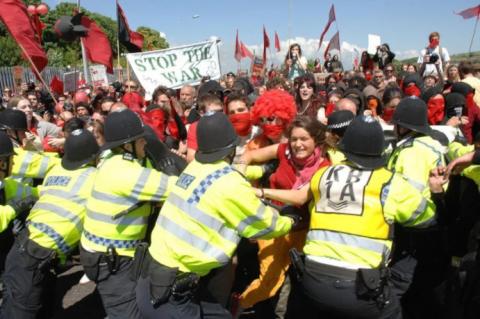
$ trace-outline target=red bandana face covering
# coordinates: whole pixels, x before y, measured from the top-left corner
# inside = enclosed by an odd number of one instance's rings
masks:
[[[443,120],[445,107],[443,98],[430,98],[427,103],[428,109],[428,120],[429,124],[434,125],[438,124],[439,123]]]
[[[245,113],[241,113],[229,115],[229,119],[238,135],[241,136],[247,136],[249,133],[251,129],[252,124],[251,121],[251,117],[249,112]]]
[[[420,97],[421,91],[416,85],[413,85],[406,87],[404,90],[405,95],[410,96],[415,96]]]
[[[283,132],[284,128],[282,125],[272,124],[266,124],[261,127],[263,131],[263,134],[268,138],[272,140],[275,140],[279,138]]]
[[[429,47],[433,49],[435,48],[439,45],[439,41],[438,39],[435,39],[431,40],[429,46],[431,46]]]
[[[395,108],[391,107],[393,108],[386,108],[384,109],[381,117],[389,124],[393,116],[395,109]]]

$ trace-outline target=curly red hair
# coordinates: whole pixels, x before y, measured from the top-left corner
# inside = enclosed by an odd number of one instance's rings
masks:
[[[275,116],[283,120],[283,121],[287,127],[295,117],[297,112],[295,101],[293,97],[288,93],[282,90],[275,89],[273,90],[268,90],[257,99],[254,106],[251,111],[252,118],[253,124],[258,125],[261,117],[268,117]]]

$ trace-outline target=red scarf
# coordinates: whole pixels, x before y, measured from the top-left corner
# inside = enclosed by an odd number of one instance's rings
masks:
[[[271,140],[276,140],[280,137],[284,130],[284,126],[283,125],[273,124],[265,124],[261,126],[264,135]]]
[[[386,108],[384,109],[381,117],[382,117],[385,122],[390,123],[391,120],[393,116],[395,109],[395,108],[391,107],[393,108]]]
[[[429,46],[431,49],[435,49],[439,44],[439,40],[437,39],[433,39],[435,40],[431,40]]]
[[[326,166],[328,163],[325,165],[325,158],[322,151],[319,147],[316,147],[311,155],[303,159],[299,159],[294,156],[292,151],[289,149],[291,155],[290,158],[297,170],[295,182],[291,189],[298,189],[300,188],[310,181],[315,172],[322,166]]]
[[[445,109],[444,101],[443,97],[438,97],[440,98],[431,98],[429,99],[427,104],[428,108],[428,121],[430,125],[436,125],[442,121],[444,117]]]
[[[415,96],[420,97],[421,93],[421,90],[415,85],[411,85],[407,87],[404,90],[405,95],[410,96]]]
[[[335,103],[331,102],[330,102],[326,104],[325,113],[326,117],[327,116],[334,112],[335,106],[336,106]]]
[[[252,125],[251,117],[249,112],[245,112],[247,113],[241,113],[229,115],[229,119],[235,129],[235,130],[239,136],[246,136],[250,133]]]

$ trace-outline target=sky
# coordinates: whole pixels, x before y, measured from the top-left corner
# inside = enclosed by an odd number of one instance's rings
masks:
[[[209,0],[176,0],[172,1],[156,0],[119,0],[124,10],[131,28],[135,29],[140,26],[147,26],[165,34],[171,47],[198,42],[216,37],[220,39],[220,58],[223,72],[236,70],[238,65],[233,58],[236,32],[238,28],[240,40],[260,56],[263,44],[262,29],[264,25],[269,35],[272,49],[269,55],[270,63],[279,64],[285,56],[288,44],[296,42],[300,44],[306,58],[321,57],[329,39],[339,29],[342,52],[341,57],[346,68],[350,68],[353,60],[354,48],[363,51],[368,45],[368,34],[376,34],[380,36],[383,43],[388,43],[399,59],[413,57],[428,44],[428,34],[434,30],[441,33],[441,46],[447,48],[450,54],[468,52],[475,24],[475,19],[466,20],[453,13],[480,4],[479,0],[360,0],[339,0],[335,1],[313,0],[265,0],[261,1],[245,0],[241,1]],[[81,5],[87,9],[116,19],[115,0],[81,0]],[[328,19],[329,8],[333,3],[335,7],[337,21],[331,27],[325,38],[321,49],[317,52],[319,37]],[[275,30],[281,41],[281,52],[275,53],[273,47]],[[480,29],[475,35],[472,51],[480,51]],[[57,0],[45,0],[51,8],[63,1]],[[244,59],[241,64],[241,68],[248,68],[250,59]]]

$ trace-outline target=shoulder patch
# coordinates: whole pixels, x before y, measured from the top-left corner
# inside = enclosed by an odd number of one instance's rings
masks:
[[[48,176],[44,184],[44,186],[60,186],[64,187],[68,185],[71,179],[71,177],[67,176]]]
[[[184,189],[187,189],[191,183],[195,180],[195,177],[191,175],[184,173],[182,173],[179,177],[176,183],[176,185]]]

